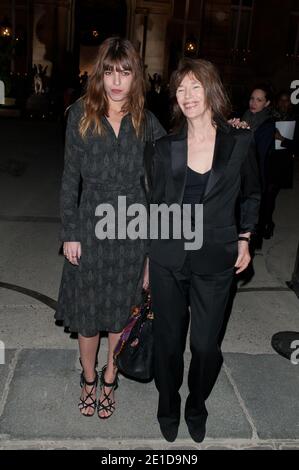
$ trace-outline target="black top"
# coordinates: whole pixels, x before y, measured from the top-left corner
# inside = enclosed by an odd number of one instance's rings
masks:
[[[198,204],[200,203],[205,190],[209,175],[211,170],[204,173],[200,173],[193,170],[189,167],[187,167],[187,176],[184,195],[183,200],[183,204],[189,204],[193,205],[197,203]]]
[[[200,173],[195,171],[188,167],[187,168],[187,176],[184,195],[183,200],[183,204],[190,204],[191,214],[191,225],[194,229],[195,217],[195,204],[201,204],[202,199],[209,176],[210,170],[204,173]]]

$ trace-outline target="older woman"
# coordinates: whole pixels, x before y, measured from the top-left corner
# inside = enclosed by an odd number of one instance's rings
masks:
[[[158,419],[163,436],[169,441],[174,441],[177,435],[180,419],[181,400],[179,390],[182,384],[184,367],[183,357],[190,317],[191,315],[190,346],[192,357],[188,376],[189,394],[185,407],[185,417],[191,437],[198,443],[204,439],[207,414],[205,403],[216,381],[223,359],[218,344],[218,338],[221,327],[233,277],[247,268],[250,261],[248,245],[258,219],[260,196],[259,180],[252,132],[248,130],[238,130],[228,125],[226,119],[229,109],[229,103],[215,67],[209,62],[202,60],[185,60],[173,74],[170,87],[174,103],[174,133],[158,140],[156,147],[153,198],[152,202],[159,205],[163,203],[167,206],[189,204],[192,225],[195,235],[203,232],[203,243],[200,249],[186,249],[184,237],[180,238],[161,236],[151,241],[150,254],[150,281],[155,318],[154,327],[155,361],[155,381],[159,394]],[[197,211],[199,203],[203,204],[203,224],[198,223]],[[240,219],[238,224],[236,217],[236,205],[239,204]]]

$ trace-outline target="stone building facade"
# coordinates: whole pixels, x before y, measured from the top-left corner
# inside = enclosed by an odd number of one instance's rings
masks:
[[[167,81],[172,70],[183,55],[205,58],[217,64],[224,81],[234,95],[242,94],[244,88],[249,87],[256,81],[270,81],[276,89],[289,87],[292,80],[299,79],[299,2],[295,0],[97,0],[2,0],[0,6],[0,34],[4,35],[5,27],[17,39],[16,53],[12,61],[12,71],[18,73],[27,73],[32,64],[40,63],[47,67],[48,76],[54,75],[62,77],[71,72],[75,73],[90,69],[98,45],[107,35],[118,34],[128,37],[136,46],[144,59],[148,73],[159,73]]]

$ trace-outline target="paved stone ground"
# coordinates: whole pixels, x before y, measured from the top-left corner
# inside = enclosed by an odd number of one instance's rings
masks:
[[[235,299],[223,346],[225,363],[208,403],[209,415],[206,440],[200,445],[196,444],[189,437],[186,425],[182,420],[177,441],[170,445],[161,437],[155,417],[157,394],[153,383],[140,384],[121,377],[117,398],[117,411],[109,421],[101,421],[95,416],[90,419],[80,416],[76,406],[80,394],[77,343],[53,323],[53,309],[57,296],[63,259],[59,254],[58,232],[59,228],[58,197],[63,158],[60,127],[54,123],[32,123],[19,120],[7,119],[0,122],[1,154],[0,159],[0,198],[2,202],[0,210],[0,338],[5,344],[5,364],[0,366],[0,449],[186,449],[299,449],[299,404],[298,399],[299,367],[274,353],[271,347],[271,335],[280,330],[299,330],[299,300],[283,283],[291,276],[299,234],[299,167],[296,161],[295,189],[281,191],[275,213],[276,229],[274,237],[265,244],[254,260],[254,277],[240,289]],[[19,176],[10,175],[1,164],[8,159],[20,162],[24,172]],[[106,362],[107,340],[103,337],[99,359],[100,367]],[[186,379],[182,388],[183,403],[187,393]],[[186,369],[191,358],[188,347],[185,357]]]

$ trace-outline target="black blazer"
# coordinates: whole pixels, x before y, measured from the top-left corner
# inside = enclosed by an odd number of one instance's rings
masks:
[[[225,124],[217,127],[214,153],[212,167],[202,201],[203,207],[203,246],[197,250],[190,251],[193,271],[200,273],[216,273],[233,267],[236,261],[238,253],[238,233],[254,232],[258,219],[260,200],[260,185],[253,133],[248,130],[237,129]],[[187,168],[187,127],[185,126],[178,134],[165,136],[158,140],[155,147],[152,203],[157,204],[165,203],[169,205],[173,203],[182,204],[186,182]],[[184,263],[186,252],[184,246],[185,239],[152,239],[150,243],[149,254],[150,259],[172,270],[180,269]],[[237,212],[239,216],[237,221]]]

